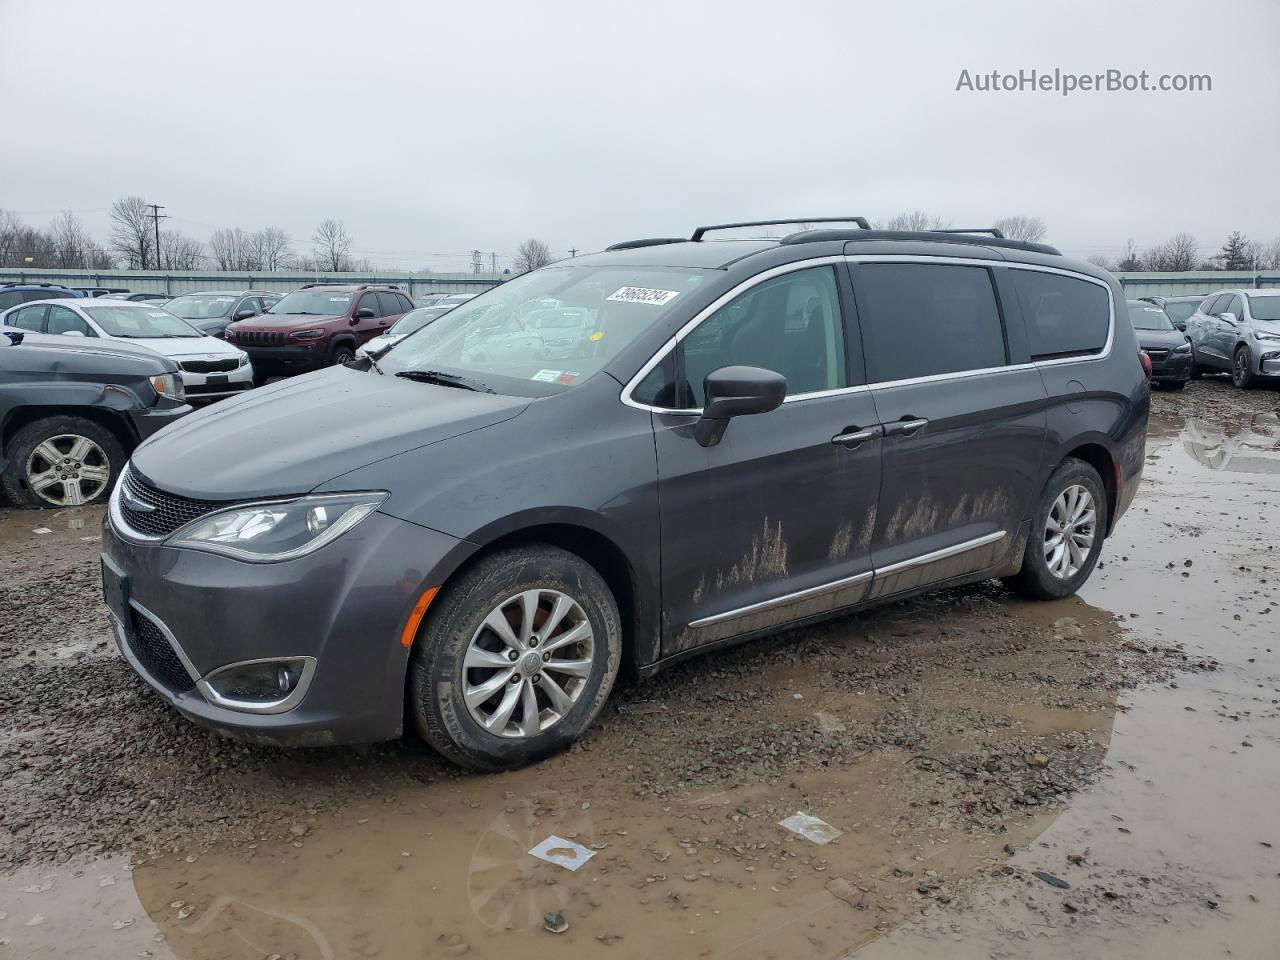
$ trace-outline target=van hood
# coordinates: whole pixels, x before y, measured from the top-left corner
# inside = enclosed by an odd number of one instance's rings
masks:
[[[132,468],[142,479],[161,490],[197,499],[234,501],[307,493],[330,479],[395,455],[511,419],[527,408],[530,398],[495,395],[417,382],[349,367],[333,367],[257,389],[191,413],[142,444],[133,453]]]

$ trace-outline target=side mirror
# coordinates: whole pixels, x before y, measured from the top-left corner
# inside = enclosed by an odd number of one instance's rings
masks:
[[[1183,320],[1174,321],[1175,327],[1180,331],[1185,333],[1187,326],[1187,322],[1184,318]]]
[[[704,379],[705,402],[702,414],[694,429],[694,437],[701,446],[708,447],[719,443],[731,418],[738,416],[765,413],[775,409],[785,400],[787,383],[783,375],[767,369],[748,366],[726,366],[711,372]]]
[[[358,319],[363,319],[372,318],[374,315],[374,309],[367,307],[360,307],[353,316]]]
[[[1236,317],[1230,313],[1223,313],[1218,315],[1220,319],[1230,324],[1235,325],[1237,321]]]
[[[243,309],[236,312],[233,319],[235,321],[243,320],[251,318],[256,315],[254,310],[250,309]]]

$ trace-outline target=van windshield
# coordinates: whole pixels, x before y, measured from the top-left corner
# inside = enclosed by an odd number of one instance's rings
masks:
[[[616,267],[548,267],[516,278],[453,309],[399,343],[379,361],[386,374],[439,371],[476,380],[500,392],[522,392],[512,380],[539,385],[538,394],[559,392],[583,382],[602,368],[639,335],[659,321],[708,281],[710,271],[695,269]],[[578,322],[564,331],[570,342],[557,341],[551,354],[541,326],[549,318],[548,303],[558,304],[552,315],[577,317]]]

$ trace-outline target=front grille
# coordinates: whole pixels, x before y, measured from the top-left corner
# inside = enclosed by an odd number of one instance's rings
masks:
[[[1153,362],[1163,362],[1168,358],[1170,351],[1168,350],[1147,350],[1148,355]]]
[[[232,357],[223,359],[203,360],[187,360],[180,363],[180,368],[185,371],[195,373],[220,373],[233,371],[239,367],[239,358]]]
[[[245,381],[232,383],[188,385],[184,388],[187,399],[198,398],[203,395],[224,395],[230,392],[247,390],[253,387],[252,382]]]
[[[171,494],[158,490],[137,478],[131,470],[126,470],[122,479],[129,497],[122,496],[119,501],[120,511],[129,527],[145,536],[156,537],[166,536],[190,522],[214,510],[229,505],[224,502],[192,499]],[[130,497],[155,508],[149,511],[133,509],[130,505]]]
[[[239,345],[256,346],[275,346],[282,345],[286,339],[283,332],[259,331],[242,331],[236,330],[234,334],[234,342]]]
[[[127,641],[133,654],[150,676],[174,693],[186,692],[194,687],[194,682],[161,630],[151,619],[134,611],[132,618],[134,629],[127,631]]]

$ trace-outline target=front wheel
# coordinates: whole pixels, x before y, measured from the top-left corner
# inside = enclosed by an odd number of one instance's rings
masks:
[[[1204,376],[1205,369],[1198,361],[1193,343],[1192,348],[1192,352],[1190,374],[1190,379],[1200,379]]]
[[[1056,469],[1046,485],[1032,520],[1032,527],[1019,573],[1005,581],[1011,588],[1027,597],[1042,600],[1058,599],[1075,593],[1088,578],[1097,563],[1108,521],[1108,505],[1102,481],[1096,470],[1086,462],[1069,457]]]
[[[335,366],[344,365],[351,362],[356,358],[352,347],[346,344],[341,344],[333,350],[331,358],[331,364]]]
[[[99,423],[82,417],[54,416],[30,423],[15,433],[7,448],[7,463],[0,477],[0,488],[12,503],[29,507],[69,507],[104,502],[128,456],[116,435]]]
[[[408,708],[423,739],[459,765],[482,770],[515,769],[566,749],[588,728],[608,698],[619,668],[622,648],[620,618],[613,595],[597,571],[576,554],[548,545],[529,545],[504,550],[483,559],[443,591],[432,606],[416,642],[409,669]]]
[[[1252,370],[1252,356],[1248,346],[1242,344],[1236,350],[1233,358],[1232,371],[1232,381],[1234,386],[1241,389],[1250,389],[1255,385],[1257,379]]]

